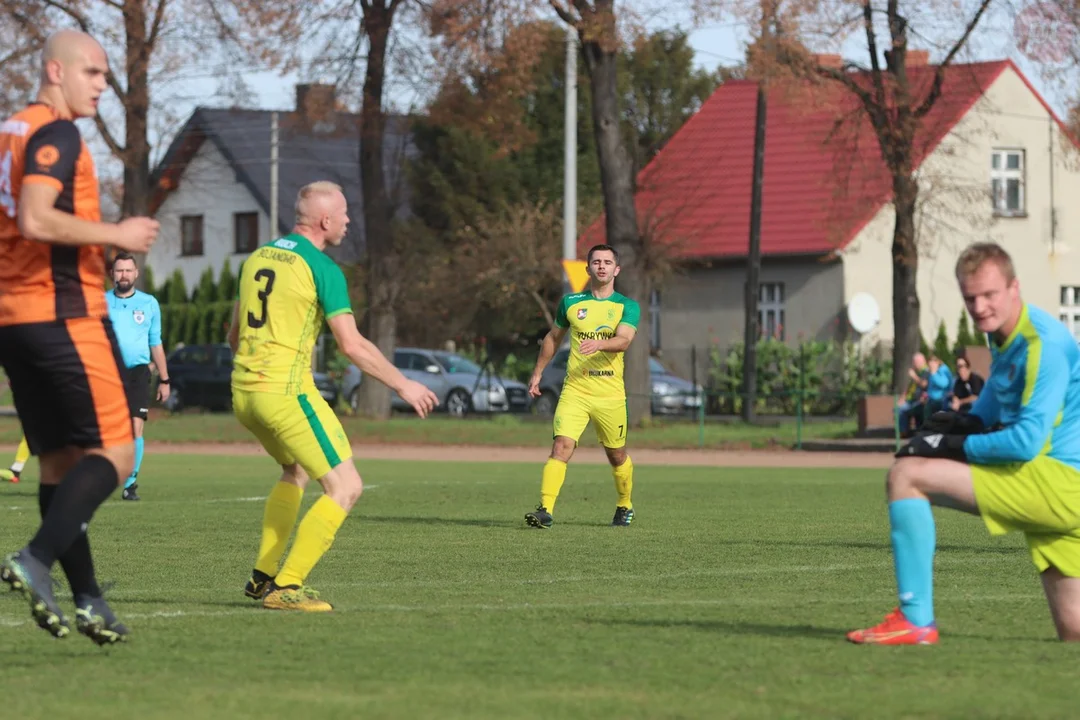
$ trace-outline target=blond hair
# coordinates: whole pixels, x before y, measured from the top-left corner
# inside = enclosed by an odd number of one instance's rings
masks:
[[[308,199],[317,196],[323,196],[338,193],[344,194],[341,186],[330,181],[315,181],[304,186],[299,190],[295,205],[295,213],[298,218],[304,215],[303,209]]]
[[[995,243],[984,242],[970,245],[962,252],[957,261],[955,271],[957,279],[962,282],[972,276],[987,262],[994,262],[1003,274],[1007,283],[1011,283],[1015,278],[1015,269],[1010,255],[999,245]]]

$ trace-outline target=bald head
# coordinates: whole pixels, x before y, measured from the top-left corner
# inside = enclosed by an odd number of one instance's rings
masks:
[[[322,248],[327,244],[339,245],[344,238],[349,220],[347,213],[347,203],[340,185],[327,181],[317,181],[304,186],[298,193],[295,208],[297,228],[308,231],[304,233],[313,243]]]
[[[925,355],[921,352],[917,352],[913,355],[912,360],[913,366],[917,369],[921,369],[927,366],[927,359]]]
[[[72,118],[96,115],[98,99],[105,89],[108,64],[106,53],[98,41],[86,33],[75,30],[60,30],[50,35],[46,40],[41,59],[41,87],[38,100],[54,107],[63,116]]]

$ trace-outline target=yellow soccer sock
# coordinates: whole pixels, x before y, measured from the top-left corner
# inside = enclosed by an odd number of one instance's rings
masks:
[[[347,516],[347,512],[328,496],[324,495],[308,511],[299,526],[295,542],[280,572],[275,579],[275,585],[282,587],[294,585],[303,585],[307,577],[316,564],[330,547],[337,532]]]
[[[633,474],[633,463],[628,455],[625,461],[622,465],[612,468],[615,486],[618,496],[617,505],[628,509],[632,509],[631,495],[633,482],[632,478]]]
[[[565,479],[568,464],[560,460],[549,458],[543,468],[541,488],[541,504],[549,513],[553,513],[555,503]]]
[[[21,440],[16,452],[14,461],[10,469],[16,473],[20,473],[24,467],[26,462],[31,455],[27,439],[24,434]]]
[[[296,485],[279,481],[272,490],[266,501],[264,512],[262,536],[255,569],[270,576],[275,575],[293,529],[295,525],[303,494],[303,489]]]

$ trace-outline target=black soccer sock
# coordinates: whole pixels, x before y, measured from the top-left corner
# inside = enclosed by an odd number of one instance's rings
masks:
[[[98,597],[102,594],[96,579],[87,533],[83,532],[76,539],[69,549],[59,557],[59,561],[68,581],[74,596],[87,595]],[[39,506],[41,517],[45,518],[58,486],[41,484],[39,488]]]
[[[80,536],[85,537],[85,528],[98,508],[118,486],[118,474],[112,462],[100,455],[85,455],[63,478],[53,494],[40,528],[29,544],[31,554],[50,568],[57,558],[66,555]],[[39,504],[45,505],[46,500],[39,494]],[[90,556],[88,542],[85,546],[86,557]]]

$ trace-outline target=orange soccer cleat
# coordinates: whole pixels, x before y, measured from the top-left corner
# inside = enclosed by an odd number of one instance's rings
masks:
[[[858,644],[902,645],[930,645],[937,644],[939,636],[936,623],[926,626],[917,626],[908,621],[900,609],[896,609],[888,615],[882,623],[874,627],[852,631],[847,634],[847,638],[850,642]]]

